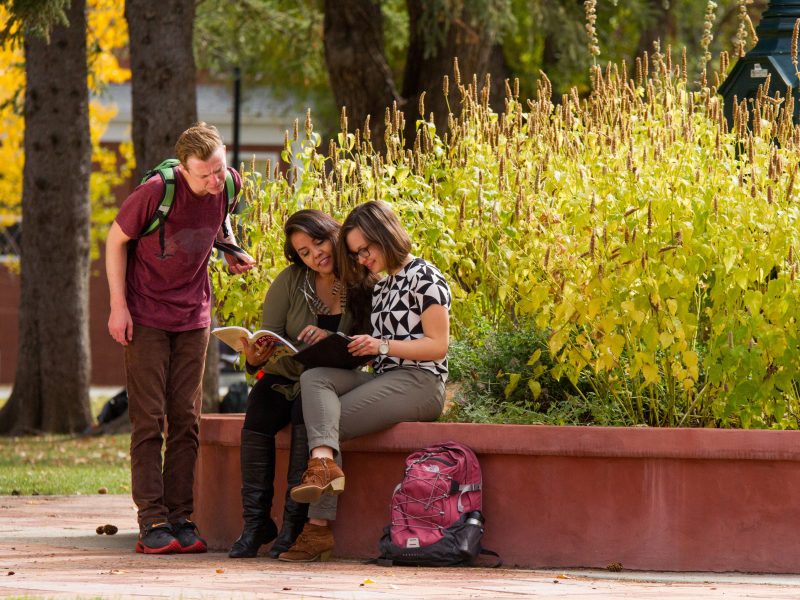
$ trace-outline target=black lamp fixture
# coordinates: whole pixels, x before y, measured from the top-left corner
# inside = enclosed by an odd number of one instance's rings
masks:
[[[791,58],[791,49],[794,24],[800,17],[800,0],[770,0],[759,24],[756,29],[758,43],[738,61],[718,90],[724,100],[724,113],[729,125],[733,120],[733,101],[735,96],[740,103],[745,99],[752,101],[757,95],[759,86],[763,85],[769,74],[770,84],[767,92],[771,97],[778,91],[783,97],[791,89],[795,100],[793,120],[797,124],[800,117],[800,95],[798,91],[799,82]]]
[[[240,169],[240,140],[241,118],[241,71],[239,66],[234,67],[233,82],[233,116],[232,131],[233,135],[232,161],[232,165],[236,170]]]

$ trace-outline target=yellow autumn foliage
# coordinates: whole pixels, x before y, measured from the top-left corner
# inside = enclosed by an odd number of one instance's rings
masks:
[[[124,0],[87,0],[87,43],[89,67],[88,85],[92,96],[90,103],[90,128],[92,144],[92,158],[95,168],[91,176],[90,186],[93,225],[92,234],[93,242],[103,237],[113,217],[114,199],[112,189],[127,179],[133,164],[133,152],[130,144],[122,144],[119,158],[113,149],[101,145],[100,141],[110,122],[117,115],[117,107],[102,98],[102,90],[109,84],[126,82],[130,77],[130,70],[119,65],[118,54],[128,43],[127,25],[124,16]],[[24,160],[23,142],[24,136],[23,106],[25,89],[25,70],[23,49],[19,43],[0,46],[0,162],[3,166],[0,176],[0,228],[20,219]],[[0,5],[0,22],[8,18],[6,8]],[[98,244],[92,243],[92,254],[96,257]]]
[[[381,198],[392,203],[414,240],[414,252],[436,263],[450,281],[453,294],[451,330],[455,338],[468,339],[486,320],[499,331],[524,327],[546,339],[541,356],[533,354],[526,365],[504,365],[505,397],[526,386],[535,400],[549,381],[568,386],[574,402],[620,416],[618,424],[800,428],[800,263],[798,259],[800,127],[792,122],[793,98],[739,106],[731,125],[724,119],[722,99],[708,86],[696,91],[669,54],[654,56],[652,67],[628,76],[624,66],[593,71],[593,91],[584,99],[576,91],[554,104],[548,80],[542,77],[535,99],[523,99],[509,89],[503,115],[490,110],[487,93],[473,84],[458,86],[460,114],[451,116],[449,130],[442,135],[431,121],[420,119],[413,151],[403,147],[403,115],[387,110],[386,155],[373,152],[369,141],[346,131],[322,148],[310,121],[286,143],[282,158],[292,164],[289,179],[268,164],[265,177],[252,165],[244,187],[249,206],[237,217],[244,242],[260,264],[243,278],[226,274],[218,263],[212,277],[220,322],[253,324],[258,321],[264,290],[283,265],[281,227],[288,212],[314,206],[342,218],[359,202]]]

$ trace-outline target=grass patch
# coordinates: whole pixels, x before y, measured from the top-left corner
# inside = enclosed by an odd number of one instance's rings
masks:
[[[77,437],[65,435],[50,435],[31,437],[0,437],[0,495],[9,495],[15,492],[24,495],[40,494],[49,495],[95,494],[104,487],[110,494],[130,493],[130,462],[129,455],[130,433],[106,436],[88,437]]]

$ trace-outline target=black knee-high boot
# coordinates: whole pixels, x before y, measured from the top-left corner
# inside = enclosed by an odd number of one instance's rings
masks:
[[[261,545],[269,542],[277,536],[277,528],[270,515],[274,492],[275,456],[275,437],[242,428],[240,453],[241,463],[242,491],[241,489],[244,523],[243,532],[233,545],[229,553],[230,558],[248,558],[255,557]]]
[[[301,482],[301,478],[307,466],[309,454],[307,432],[304,424],[292,425],[292,433],[287,478],[287,489],[285,498],[282,528],[267,555],[272,558],[276,558],[291,547],[302,530],[307,520],[308,504],[298,503],[291,499],[290,490]]]

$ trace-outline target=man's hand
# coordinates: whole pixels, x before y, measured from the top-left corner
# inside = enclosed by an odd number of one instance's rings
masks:
[[[234,253],[225,253],[224,255],[230,272],[236,274],[241,274],[251,269],[256,263],[255,259],[245,252],[238,252]]]
[[[133,322],[127,307],[113,308],[112,307],[108,323],[108,330],[113,339],[122,345],[127,346],[132,339],[133,333]]]

